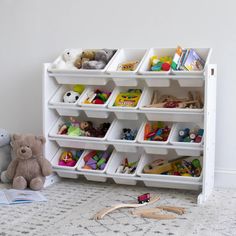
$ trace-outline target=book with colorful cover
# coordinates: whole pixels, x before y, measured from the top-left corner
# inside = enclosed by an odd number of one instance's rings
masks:
[[[190,49],[185,61],[184,63],[183,61],[183,67],[187,69],[185,70],[192,71],[199,71],[203,70],[205,63],[205,61],[198,55],[194,49]]]
[[[4,189],[0,191],[0,205],[20,204],[34,202],[48,201],[47,200],[41,193],[37,191],[25,190],[6,189]]]

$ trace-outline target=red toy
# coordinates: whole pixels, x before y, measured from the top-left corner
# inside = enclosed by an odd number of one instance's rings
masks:
[[[144,202],[149,202],[150,200],[150,193],[148,193],[138,196],[138,203],[141,204],[146,203]]]

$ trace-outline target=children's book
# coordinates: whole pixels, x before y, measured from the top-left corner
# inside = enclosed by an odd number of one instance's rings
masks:
[[[205,62],[196,52],[195,50],[191,49],[190,49],[186,59],[183,65],[186,69],[190,71],[194,71],[203,70]]]
[[[6,189],[4,189],[0,191],[0,205],[3,204],[3,205],[18,204],[34,202],[48,201],[47,200],[41,193],[37,191],[25,190]]]

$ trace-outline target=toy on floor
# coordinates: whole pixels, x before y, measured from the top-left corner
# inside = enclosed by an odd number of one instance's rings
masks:
[[[118,69],[116,70],[121,71],[134,71],[137,67],[139,63],[139,61],[129,61],[122,63],[118,65]]]
[[[58,163],[58,165],[62,166],[66,166],[71,167],[75,166],[80,157],[83,152],[83,150],[73,150],[69,151],[65,151],[61,153]]]
[[[191,48],[187,49],[182,49],[179,45],[176,50],[172,64],[171,63],[171,68],[174,70],[193,71],[198,71],[203,70],[205,63],[205,62],[194,49]]]
[[[149,202],[150,200],[150,193],[148,193],[138,196],[138,202],[139,204],[143,204],[145,202]]]
[[[133,174],[135,171],[137,167],[138,161],[133,162],[129,162],[127,157],[126,159],[125,157],[125,160],[124,158],[120,166],[117,168],[116,173],[123,174]]]
[[[150,174],[160,174],[169,175],[184,176],[195,177],[199,177],[201,174],[202,169],[200,161],[197,158],[193,160],[192,161],[185,157],[180,157],[176,159],[168,161],[163,159],[157,159],[148,164],[144,166],[143,171],[143,173]]]
[[[74,65],[77,69],[103,69],[107,64],[113,56],[115,54],[116,50],[108,49],[102,49],[100,50],[86,50],[82,52],[82,55],[75,60]]]
[[[142,92],[142,90],[140,89],[130,89],[126,91],[128,92],[120,92],[116,98],[114,103],[113,106],[126,107],[136,107],[141,96]]]
[[[174,213],[178,215],[183,215],[185,212],[185,208],[181,207],[171,206],[162,206],[162,205],[152,208],[143,208],[144,206],[148,206],[153,204],[160,200],[160,197],[156,196],[150,198],[150,201],[146,201],[143,203],[123,203],[119,204],[106,208],[103,209],[96,213],[93,217],[94,220],[99,220],[103,219],[106,215],[118,209],[127,208],[134,208],[136,209],[130,212],[134,216],[140,216],[138,217],[153,219],[158,220],[162,220],[175,219],[177,215],[166,214],[165,211]],[[145,199],[148,196],[144,196]]]
[[[34,190],[38,190],[42,189],[45,181],[45,177],[52,174],[52,168],[51,164],[43,155],[43,147],[45,143],[45,138],[41,136],[27,135],[16,135],[16,134],[12,136],[11,144],[16,159],[13,159],[7,169],[6,176],[9,180],[12,180],[13,184],[13,188],[18,189],[24,189],[28,187]]]
[[[150,108],[183,108],[198,109],[203,108],[203,104],[200,92],[195,91],[195,95],[194,97],[193,92],[189,91],[188,93],[188,97],[182,98],[178,98],[174,96],[168,94],[162,95],[160,97],[158,89],[157,90],[153,92],[153,96],[150,105],[147,105],[143,107]]]
[[[171,128],[163,122],[159,122],[161,121],[157,122],[151,122],[153,123],[148,122],[145,124],[144,131],[144,140],[151,141],[159,141],[163,142],[167,141],[168,138],[171,130]]]
[[[85,163],[83,167],[82,167],[83,169],[92,170],[104,170],[108,161],[110,157],[111,153],[107,151],[92,151],[85,155],[84,157],[84,161]]]
[[[153,204],[159,200],[160,200],[160,198],[159,196],[155,196],[151,198],[149,202],[146,202],[142,204],[136,203],[137,202],[131,203],[124,203],[118,204],[108,208],[105,208],[101,210],[94,215],[93,219],[98,220],[100,220],[104,218],[104,216],[118,209],[127,208],[137,208],[148,205]]]
[[[123,140],[134,140],[136,138],[137,134],[138,130],[137,132],[137,129],[133,129],[133,130],[129,128],[123,128],[122,130],[121,137],[119,137]]]
[[[87,99],[85,99],[84,104],[97,104],[97,105],[101,104],[105,104],[110,96],[111,94],[112,93],[108,91],[104,91],[97,89],[93,91],[91,91],[91,92],[87,94]]]
[[[3,180],[5,180],[5,172],[7,168],[10,163],[12,158],[11,157],[11,149],[10,142],[11,138],[9,133],[4,129],[1,128],[0,131],[0,172],[1,180],[4,182],[8,182]]]
[[[169,71],[170,69],[170,68],[172,61],[172,57],[170,56],[165,56],[159,58],[159,60],[157,56],[152,56],[150,60],[151,64],[151,71]]]
[[[195,128],[190,130],[189,128],[186,128],[179,130],[178,135],[178,140],[179,142],[183,142],[200,143],[202,141],[203,133],[204,133],[204,129],[198,128],[197,127]]]
[[[72,136],[76,137],[77,136],[97,137],[104,137],[110,126],[110,123],[106,122],[99,125],[101,126],[97,127],[94,127],[93,123],[90,121],[79,121],[73,118],[69,118],[71,119],[59,126],[58,134]]]

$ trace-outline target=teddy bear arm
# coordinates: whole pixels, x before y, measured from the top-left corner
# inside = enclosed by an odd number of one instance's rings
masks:
[[[7,179],[12,180],[14,178],[17,166],[18,166],[18,160],[16,159],[14,159],[9,165],[7,169],[6,174]]]
[[[52,174],[52,168],[51,164],[47,159],[43,158],[42,158],[38,160],[38,162],[40,166],[42,171],[42,175],[44,176],[48,176]]]

